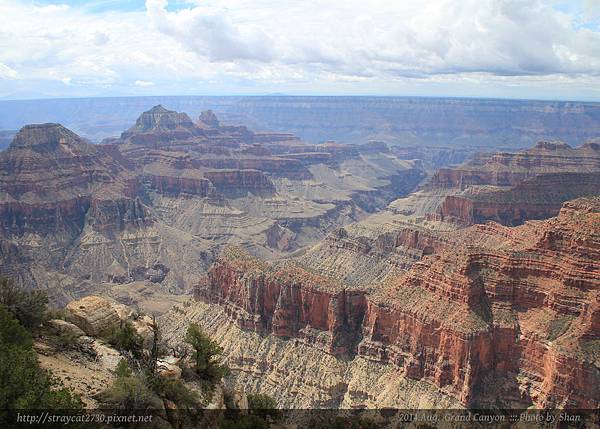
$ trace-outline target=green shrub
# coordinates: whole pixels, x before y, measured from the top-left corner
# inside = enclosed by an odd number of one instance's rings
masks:
[[[0,304],[4,305],[11,314],[24,326],[29,329],[36,327],[46,320],[47,316],[47,307],[48,299],[45,293],[41,291],[33,291],[27,292],[16,286],[12,280],[5,278],[0,278]]]
[[[277,407],[276,401],[271,397],[265,394],[249,394],[247,395],[249,410],[263,410],[276,409]]]
[[[131,376],[133,373],[126,359],[121,359],[117,365],[115,369],[115,373],[118,378],[122,378]]]
[[[121,351],[129,351],[136,359],[140,359],[142,357],[143,343],[143,339],[137,332],[131,323],[132,322],[126,321],[128,322],[122,323],[120,327],[105,335],[107,341],[117,349]]]
[[[224,350],[206,334],[201,330],[199,326],[195,324],[191,324],[188,329],[184,340],[193,347],[194,351],[192,358],[194,362],[196,373],[206,380],[217,381],[230,372],[226,366],[219,363],[219,358]]]
[[[248,394],[247,397],[248,403],[248,407],[251,413],[260,417],[265,418],[269,416],[274,420],[278,419],[281,415],[280,411],[277,408],[277,404],[275,400],[271,397],[265,394]]]
[[[163,407],[162,400],[150,389],[145,378],[140,374],[134,374],[127,376],[117,377],[110,387],[100,394],[100,400],[105,406],[119,410],[135,410],[158,409]]]
[[[178,408],[191,410],[199,408],[199,397],[195,392],[186,387],[184,383],[180,380],[166,379],[159,376],[154,376],[149,378],[151,380],[150,385],[154,392],[162,397],[170,400],[176,404]]]
[[[40,409],[83,410],[83,405],[80,398],[69,390],[61,386],[60,382],[39,366],[36,355],[32,348],[33,343],[30,335],[8,310],[5,305],[0,305],[0,409],[8,410],[21,409]],[[3,423],[0,416],[0,427]]]

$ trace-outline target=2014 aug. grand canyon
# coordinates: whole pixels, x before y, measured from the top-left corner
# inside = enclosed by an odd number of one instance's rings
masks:
[[[429,13],[406,5],[348,3],[345,7],[321,4],[313,17],[293,8],[256,1],[221,8],[218,1],[199,5],[146,1],[144,5],[36,4],[0,4],[16,22],[42,23],[51,18],[94,46],[71,57],[79,45],[50,30],[39,37],[59,49],[24,61],[10,52],[0,55],[0,426],[94,423],[99,426],[309,428],[358,427],[596,427],[600,405],[600,96],[596,74],[589,72],[600,59],[590,47],[600,37],[592,11],[536,1],[534,5],[482,2],[463,8],[427,1]],[[527,35],[529,41],[545,29],[546,22],[563,31],[563,38],[542,37],[535,43],[546,59],[506,41]],[[22,29],[12,26],[5,45],[41,50]],[[349,26],[333,40],[320,23],[327,10]],[[358,41],[348,29],[376,23],[381,31]],[[292,9],[303,35],[282,31]],[[122,47],[127,47],[133,62],[122,62]],[[483,53],[476,61],[471,53],[478,42]],[[47,70],[52,79],[41,78],[33,70]],[[165,49],[173,54],[172,65],[166,64]],[[293,93],[272,95],[271,87]],[[132,36],[136,27],[145,38]]]

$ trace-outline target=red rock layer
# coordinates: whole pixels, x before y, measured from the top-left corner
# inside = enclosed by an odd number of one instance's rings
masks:
[[[425,187],[431,190],[442,188],[454,188],[458,195],[447,197],[442,206],[439,213],[442,219],[457,221],[464,224],[481,223],[492,220],[508,225],[518,225],[526,220],[547,218],[556,215],[563,202],[583,196],[595,195],[600,184],[600,146],[595,142],[591,141],[577,148],[572,148],[565,143],[541,141],[533,149],[515,153],[498,153],[491,155],[480,155],[459,166],[440,169]]]
[[[456,221],[463,224],[484,223],[491,220],[507,225],[518,225],[527,220],[544,219],[557,215],[563,203],[568,200],[584,196],[596,195],[600,186],[600,172],[586,173],[570,173],[561,173],[544,174],[527,179],[512,188],[470,194],[449,196],[445,198],[440,209],[441,220]]]
[[[196,289],[197,296],[222,304],[231,318],[242,328],[286,338],[291,337],[301,338],[333,354],[343,354],[352,352],[364,313],[366,302],[363,292],[341,289],[331,280],[318,275],[309,273],[295,265],[270,266],[264,264],[238,249],[228,249],[215,263],[209,271],[202,287]]]
[[[401,277],[389,280],[385,285],[372,286],[368,295],[288,263],[283,266],[267,264],[233,251],[226,254],[212,267],[206,280],[196,291],[200,298],[223,305],[232,318],[243,328],[280,336],[302,338],[334,354],[355,354],[398,366],[406,377],[431,383],[462,401],[467,406],[511,405],[549,407],[597,408],[600,404],[600,377],[598,347],[600,343],[600,313],[598,299],[600,292],[600,199],[583,199],[565,204],[557,218],[512,228],[491,225],[474,227],[450,233],[450,244],[415,265]],[[493,239],[476,241],[471,238],[491,233]]]
[[[42,124],[23,127],[9,148],[0,154],[0,219],[3,235],[19,235],[29,232],[46,234],[51,232],[79,230],[83,225],[85,213],[96,201],[113,200],[125,201],[133,199],[138,191],[137,179],[128,170],[132,167],[121,156],[114,146],[99,147],[89,144],[72,132],[57,124]]]

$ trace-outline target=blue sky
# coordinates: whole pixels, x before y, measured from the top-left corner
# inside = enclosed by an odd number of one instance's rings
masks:
[[[600,0],[547,1],[535,0],[346,0],[338,2],[330,0],[166,0],[26,1],[0,0],[0,16],[4,17],[0,33],[0,99],[133,95],[322,94],[345,95],[408,95],[563,99],[600,101]]]

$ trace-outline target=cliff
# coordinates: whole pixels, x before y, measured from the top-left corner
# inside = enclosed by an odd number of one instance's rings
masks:
[[[72,132],[57,124],[28,125],[19,131],[8,149],[0,154],[0,219],[2,223],[2,236],[22,235],[27,232],[34,232],[48,234],[62,230],[72,232],[82,227],[84,215],[92,204],[92,199],[102,199],[113,198],[132,199],[135,195],[137,186],[135,176],[129,173],[130,165],[109,147],[102,148],[89,144]]]
[[[441,394],[452,396],[465,406],[493,406],[595,408],[599,405],[600,374],[596,343],[599,339],[597,299],[600,288],[600,201],[596,198],[575,200],[564,205],[558,217],[513,228],[489,225],[451,231],[444,238],[450,245],[440,247],[404,272],[365,288],[335,281],[292,263],[272,264],[256,260],[236,250],[227,251],[211,268],[206,279],[196,289],[197,298],[222,306],[228,317],[243,329],[283,338],[297,338],[303,343],[341,359],[362,359],[396,367],[403,378],[435,386]]]
[[[346,148],[339,144],[311,145],[282,133],[260,133],[259,141],[254,142],[254,133],[243,126],[222,124],[214,113],[206,112],[196,124],[185,114],[156,106],[140,115],[134,125],[117,138],[94,146],[59,124],[26,125],[16,136],[10,148],[0,154],[0,246],[3,265],[2,274],[11,275],[29,287],[45,286],[60,303],[104,284],[146,281],[176,292],[188,290],[218,252],[228,243],[238,243],[261,257],[278,258],[315,242],[332,230],[386,204],[390,200],[413,189],[423,175],[419,165],[391,157],[385,147],[375,145],[362,152],[354,146]],[[294,156],[309,152],[315,156]],[[330,153],[316,147],[325,146]]]
[[[356,337],[364,312],[366,303],[363,292],[343,289],[332,280],[309,272],[296,265],[283,263],[272,267],[261,263],[239,249],[234,248],[226,251],[215,263],[208,272],[207,289],[197,289],[196,294],[222,304],[226,312],[241,328],[285,338],[296,337],[336,355],[352,352],[355,347]]]
[[[515,186],[508,188],[489,189],[477,190],[447,197],[441,206],[440,213],[442,219],[455,221],[468,225],[474,223],[484,223],[491,220],[507,225],[518,225],[528,220],[545,219],[556,215],[565,201],[580,197],[597,195],[600,184],[600,172],[581,173],[573,172],[543,174],[526,179],[520,182]]]
[[[448,196],[441,206],[439,213],[442,219],[454,221],[464,224],[481,223],[491,220],[507,225],[517,225],[532,219],[544,219],[556,215],[564,201],[580,197],[595,195],[600,184],[600,149],[597,143],[590,141],[575,149],[562,142],[540,141],[534,148],[516,153],[498,153],[491,155],[480,155],[460,166],[441,168],[426,185],[425,189],[432,191],[443,189],[451,190],[453,195]]]

